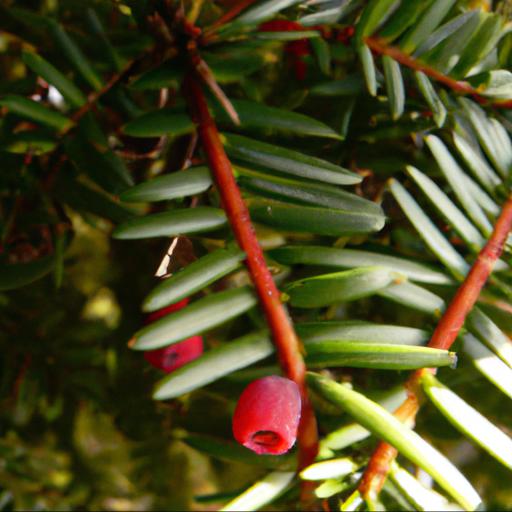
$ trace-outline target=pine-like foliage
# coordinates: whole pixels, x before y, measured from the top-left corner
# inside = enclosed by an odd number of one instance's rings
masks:
[[[510,173],[512,166],[512,96],[510,8],[509,1],[431,0],[156,0],[6,1],[0,7],[0,276],[1,368],[0,509],[178,509],[473,510],[483,505],[501,510],[511,506],[512,431],[512,345],[510,339],[512,305]],[[287,455],[259,456],[236,444],[230,431],[233,408],[244,387],[259,376],[294,373],[295,362],[282,352],[293,343],[272,321],[275,305],[265,303],[261,270],[270,271],[290,315],[308,371],[307,386],[318,424],[319,448],[316,460],[303,464],[304,439]],[[146,365],[141,352],[167,346],[196,335],[203,335],[207,349],[201,357],[164,376]],[[264,255],[251,267],[252,245],[240,246],[240,231],[254,228]],[[188,306],[145,326],[143,316],[188,298]],[[231,208],[228,195],[240,193],[251,218]],[[218,176],[230,161],[236,182],[227,183]]]

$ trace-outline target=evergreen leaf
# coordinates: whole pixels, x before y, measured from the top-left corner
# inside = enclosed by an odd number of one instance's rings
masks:
[[[406,457],[430,474],[436,482],[455,498],[463,507],[473,511],[481,504],[481,499],[471,485],[459,471],[442,455],[413,431],[376,403],[371,401],[361,394],[318,374],[308,373],[308,382],[311,387],[329,401],[350,414],[363,426],[380,438],[394,446]]]

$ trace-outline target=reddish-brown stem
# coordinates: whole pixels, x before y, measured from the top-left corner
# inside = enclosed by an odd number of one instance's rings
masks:
[[[13,396],[16,401],[19,395],[20,390],[24,380],[32,362],[32,354],[29,353],[25,355],[22,365],[18,374],[14,382],[13,389]]]
[[[359,485],[359,490],[362,496],[371,498],[376,496],[382,488],[387,478],[387,476],[391,468],[391,463],[398,456],[398,451],[392,446],[386,442],[380,441],[374,451]]]
[[[226,12],[219,18],[210,26],[204,31],[209,37],[219,28],[228,22],[235,17],[241,12],[254,3],[257,0],[239,0],[231,9]]]
[[[390,46],[384,40],[377,37],[367,37],[364,42],[375,52],[383,55],[387,55],[396,61],[405,66],[415,70],[420,71],[438,82],[442,83],[454,91],[461,94],[473,96],[475,100],[480,103],[489,104],[494,108],[505,109],[512,109],[512,100],[500,101],[500,100],[492,102],[490,99],[480,94],[479,90],[474,88],[467,82],[463,81],[459,81],[444,74],[434,68],[423,63],[411,56],[403,52],[398,47]]]
[[[471,85],[465,82],[458,81],[423,63],[403,52],[397,47],[387,45],[384,40],[376,37],[366,37],[365,42],[369,48],[377,53],[390,56],[394,60],[407,67],[421,72],[439,82],[443,83],[453,90],[465,94],[479,94]]]
[[[165,147],[166,142],[168,138],[167,135],[164,135],[159,137],[158,141],[152,149],[144,153],[139,153],[128,150],[118,150],[117,154],[122,157],[129,160],[155,159],[159,157]],[[169,99],[169,88],[164,88],[160,90],[158,104],[158,108],[160,109],[165,107]]]
[[[202,59],[197,50],[197,47],[194,40],[190,42],[188,50],[190,58],[196,73],[200,76],[203,83],[207,86],[217,99],[235,125],[240,125],[240,120],[238,114],[233,106],[231,102],[217,82],[212,72],[206,62]]]
[[[158,140],[154,147],[150,150],[144,153],[139,153],[129,150],[117,150],[116,154],[127,160],[143,160],[148,159],[152,160],[158,158],[164,149],[167,138],[166,136],[161,136]]]
[[[493,107],[497,108],[506,109],[512,109],[512,100],[507,100],[505,101],[498,101],[495,103],[493,103]]]
[[[466,277],[453,298],[438,324],[428,344],[430,348],[449,350],[456,339],[462,327],[467,316],[475,304],[495,264],[502,252],[509,233],[512,229],[512,195],[505,203],[490,238],[479,254]],[[391,465],[397,454],[397,450],[385,442],[381,442],[373,454],[361,481],[359,489],[363,496],[371,496],[380,491],[385,481]],[[414,423],[420,405],[418,389],[422,375],[426,372],[436,373],[436,369],[424,368],[413,373],[406,383],[408,397],[394,413],[397,418],[404,422]]]
[[[455,340],[468,314],[476,302],[482,289],[491,273],[496,262],[502,253],[506,239],[512,227],[512,196],[507,200],[497,221],[492,234],[490,238],[477,257],[464,281],[453,298],[438,324],[428,345],[428,347],[448,350]]]
[[[90,111],[97,101],[109,91],[129,72],[133,65],[135,61],[130,61],[124,69],[117,73],[113,75],[103,87],[89,96],[86,103],[76,111],[72,117],[74,123],[78,122],[86,113]]]
[[[249,215],[248,210],[235,180],[231,164],[226,154],[215,123],[209,112],[205,96],[196,76],[190,73],[183,84],[193,118],[197,125],[200,140],[222,200],[225,211],[239,245],[246,254],[246,265],[250,274],[273,337],[281,367],[286,376],[297,383],[301,392],[302,402],[302,415],[298,438],[299,450],[299,468],[305,467],[313,461],[316,455],[318,446],[316,420],[308,396],[305,381],[305,366],[301,351],[300,344],[285,306],[281,302],[280,293],[275,284],[266,263]]]

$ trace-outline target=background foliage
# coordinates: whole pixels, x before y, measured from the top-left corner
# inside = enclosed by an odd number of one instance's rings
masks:
[[[173,272],[194,262],[202,275],[201,258],[233,241],[216,191],[206,172],[198,171],[195,184],[180,168],[205,164],[180,85],[187,68],[187,30],[180,17],[179,3],[153,1],[4,1],[0,7],[0,237],[1,410],[0,509],[217,510],[271,470],[291,470],[295,455],[259,458],[233,444],[230,418],[241,389],[256,376],[278,372],[261,313],[255,306],[248,275],[238,264],[194,288],[187,278],[173,289],[174,299],[190,296],[210,321],[205,334],[209,354],[217,349],[216,379],[208,366],[189,367],[181,374],[193,393],[171,375],[167,380],[125,344],[143,325],[142,303],[158,283],[154,275],[173,237],[180,235],[168,269]],[[241,126],[234,125],[214,90],[208,89],[208,98],[272,271],[287,300],[311,368],[376,400],[398,391],[412,369],[440,365],[439,379],[505,433],[511,433],[512,358],[509,338],[512,289],[509,246],[454,349],[459,355],[455,372],[453,354],[423,350],[440,315],[488,237],[508,193],[512,151],[507,103],[511,99],[509,2],[312,0],[260,2],[221,28],[199,52],[240,117]],[[462,471],[490,509],[510,509],[512,456],[505,445],[501,462],[480,447],[493,434],[488,424],[472,442],[448,421],[454,415],[426,400],[415,430]],[[357,430],[350,415],[332,403],[337,392],[314,387],[313,399],[323,439],[320,458],[349,457],[350,469],[327,478],[320,467],[318,495],[333,509],[347,502],[377,441]],[[402,487],[395,472],[377,506],[429,509],[418,500],[417,480],[433,484],[404,457],[398,462],[419,479]],[[207,28],[238,2],[183,1],[187,21]],[[244,361],[225,350],[236,338],[257,332],[246,344],[259,353]],[[298,477],[270,508],[298,507]],[[218,293],[238,289],[248,304],[235,315]],[[404,56],[442,74],[442,80],[416,73]],[[176,340],[194,322],[175,314]],[[223,312],[204,313],[205,296]],[[158,176],[170,176],[174,183],[150,182]],[[385,54],[390,45],[401,48],[400,55]],[[275,19],[296,24],[260,24]]]

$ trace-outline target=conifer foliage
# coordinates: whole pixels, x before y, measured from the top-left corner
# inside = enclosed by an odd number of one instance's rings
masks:
[[[512,433],[512,345],[511,196],[512,142],[512,40],[509,1],[452,0],[102,0],[6,1],[0,7],[0,301],[3,426],[0,441],[0,510],[47,508],[282,510],[468,510],[511,507]]]

